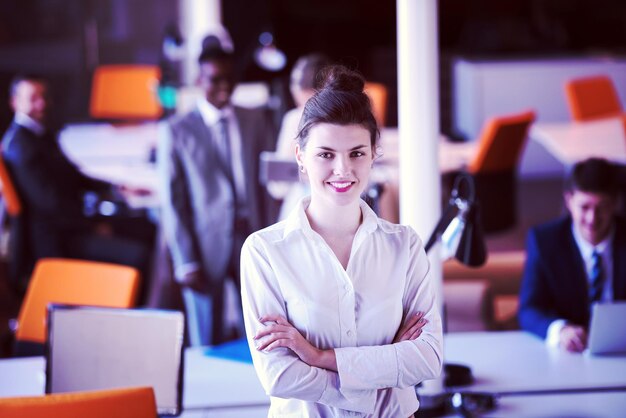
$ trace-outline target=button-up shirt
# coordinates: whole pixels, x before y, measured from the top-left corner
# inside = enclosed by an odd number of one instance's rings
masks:
[[[311,199],[305,197],[287,219],[250,236],[242,248],[241,279],[244,317],[248,339],[258,377],[271,398],[270,417],[296,416],[301,417],[409,417],[419,407],[414,386],[422,381],[439,375],[442,362],[442,327],[429,270],[429,264],[422,242],[410,227],[392,224],[379,217],[361,200],[362,222],[353,240],[349,262],[345,270],[322,237],[310,227],[305,211]],[[271,314],[284,315],[310,343],[321,349],[335,349],[338,372],[310,366],[302,361],[289,349],[279,348],[269,351],[258,351],[252,338],[263,326],[257,318]],[[392,343],[396,333],[407,316],[424,311],[427,322],[420,337],[414,340]]]
[[[16,112],[14,118],[14,122],[19,125],[28,129],[33,132],[38,136],[42,136],[45,132],[45,127],[40,123],[33,119],[29,116],[25,114],[20,112]]]

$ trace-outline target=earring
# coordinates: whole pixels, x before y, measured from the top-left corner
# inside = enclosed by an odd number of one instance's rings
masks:
[[[301,173],[305,173],[305,167],[303,165],[299,165],[299,170]]]

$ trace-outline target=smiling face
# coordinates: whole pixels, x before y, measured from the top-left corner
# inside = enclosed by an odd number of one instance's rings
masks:
[[[584,239],[593,245],[598,244],[608,236],[615,212],[616,208],[616,202],[615,198],[605,193],[586,192],[578,190],[574,190],[565,194],[565,199],[566,205],[571,215],[575,227]]]
[[[198,78],[198,84],[204,92],[207,101],[219,110],[228,104],[234,88],[234,80],[233,65],[231,61],[226,59],[215,59],[217,60],[202,62],[200,65],[200,70]]]
[[[327,207],[344,206],[358,203],[361,194],[367,186],[373,160],[373,155],[369,131],[359,125],[339,125],[324,123],[320,123],[310,129],[305,149],[296,146],[296,158],[307,174],[311,188],[311,198]]]

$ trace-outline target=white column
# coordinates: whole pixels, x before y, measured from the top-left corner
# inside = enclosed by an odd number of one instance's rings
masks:
[[[182,37],[185,41],[185,57],[183,65],[182,80],[185,85],[190,85],[194,83],[197,76],[197,72],[198,68],[197,59],[201,51],[201,45],[202,41],[207,34],[215,32],[222,28],[221,0],[181,0],[179,4],[180,28]]]
[[[441,186],[438,159],[438,144],[440,132],[439,119],[439,98],[437,16],[437,0],[397,0],[397,32],[399,120],[400,209],[401,222],[413,226],[425,243],[440,217]],[[436,245],[429,255],[432,266],[432,272],[438,287],[438,294],[442,296],[441,265]]]
[[[428,239],[440,216],[441,211],[440,204],[441,187],[438,159],[438,144],[440,132],[439,117],[437,14],[437,0],[397,0],[398,107],[399,125],[400,221],[413,227],[425,243]],[[443,392],[443,379],[426,381],[420,390],[420,400],[423,408],[436,408],[440,406],[439,394]],[[439,254],[439,246],[434,246],[430,251],[431,273],[435,284],[439,307],[443,311],[443,297],[442,266]]]

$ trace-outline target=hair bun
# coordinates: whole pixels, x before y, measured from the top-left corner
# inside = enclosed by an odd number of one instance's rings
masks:
[[[320,85],[320,90],[330,89],[340,91],[362,93],[364,89],[365,81],[362,75],[341,65],[332,65],[324,69],[322,73],[322,81]]]

